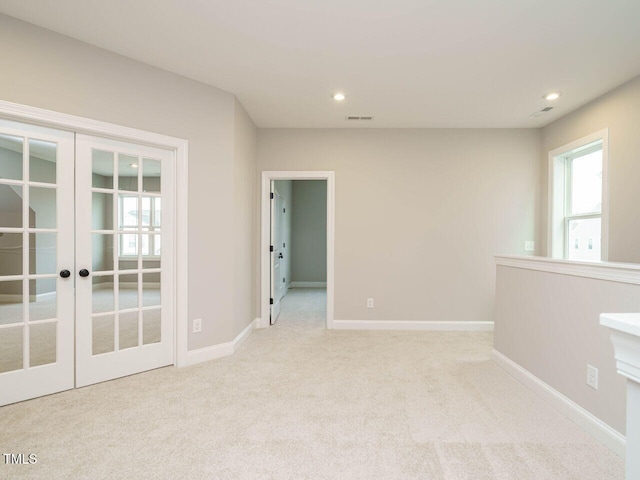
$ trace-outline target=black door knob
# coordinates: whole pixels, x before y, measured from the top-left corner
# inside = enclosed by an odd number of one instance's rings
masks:
[[[79,272],[79,274],[81,277],[85,277],[89,276],[90,272],[86,269],[81,269]]]
[[[279,258],[282,259],[283,258],[283,254],[281,253],[279,253]]]
[[[59,274],[61,278],[68,278],[71,274],[71,272],[69,270],[65,269],[63,270],[61,270]]]

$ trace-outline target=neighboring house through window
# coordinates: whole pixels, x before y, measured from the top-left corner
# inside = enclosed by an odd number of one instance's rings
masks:
[[[549,253],[551,257],[579,261],[596,261],[606,260],[607,252],[606,183],[608,130],[603,130],[572,143],[549,152],[549,183],[550,187],[549,204]]]

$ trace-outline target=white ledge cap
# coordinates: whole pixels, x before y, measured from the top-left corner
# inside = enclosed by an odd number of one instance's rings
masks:
[[[640,314],[636,313],[605,313],[600,315],[600,323],[604,326],[611,328],[611,340],[613,344],[617,370],[620,374],[635,382],[640,383]]]
[[[600,321],[601,325],[632,335],[640,337],[640,313],[604,313],[600,315]]]

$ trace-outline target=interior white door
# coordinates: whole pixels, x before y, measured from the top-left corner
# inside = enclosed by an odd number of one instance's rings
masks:
[[[281,311],[281,300],[284,295],[285,289],[285,278],[283,270],[284,263],[283,238],[283,227],[284,223],[283,218],[284,211],[283,202],[283,198],[273,182],[272,183],[271,216],[271,314],[270,323],[274,325]]]
[[[74,388],[74,186],[73,182],[74,154],[74,134],[0,119],[0,406],[15,402]]]
[[[77,349],[76,383],[78,387],[172,364],[174,360],[174,337],[173,276],[174,261],[173,234],[174,201],[173,152],[150,147],[77,134],[76,145],[76,238],[77,252],[76,339]]]

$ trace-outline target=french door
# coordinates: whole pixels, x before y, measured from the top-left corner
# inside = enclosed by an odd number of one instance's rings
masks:
[[[0,120],[0,405],[6,404],[139,372],[173,363],[173,199],[172,152],[9,121]]]

